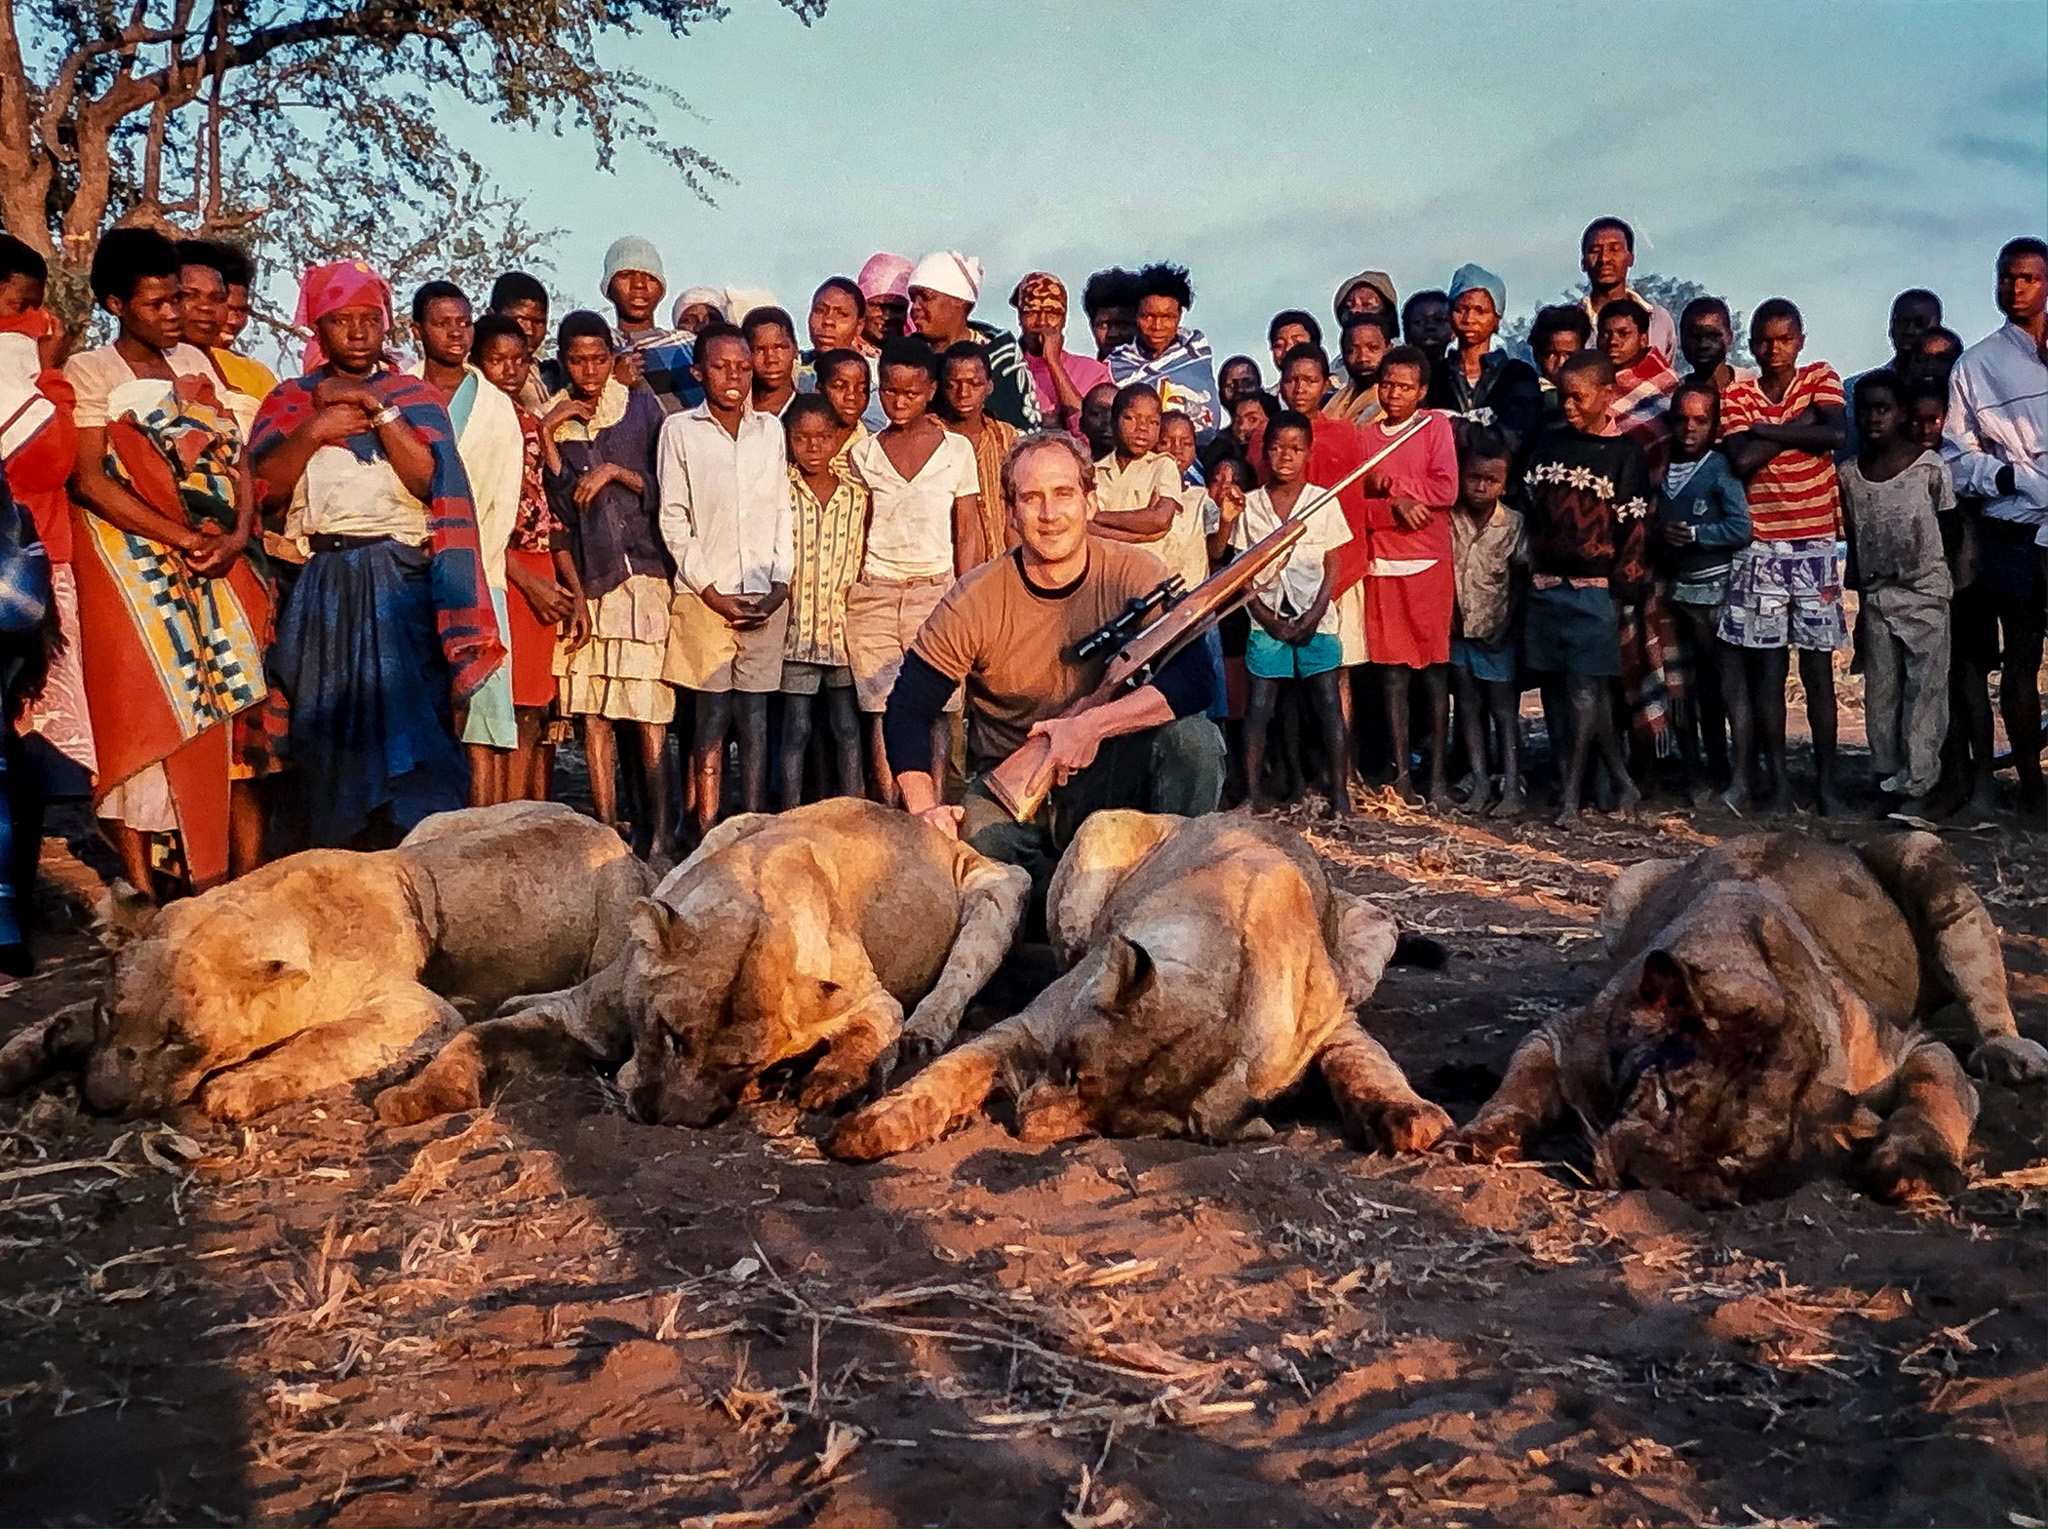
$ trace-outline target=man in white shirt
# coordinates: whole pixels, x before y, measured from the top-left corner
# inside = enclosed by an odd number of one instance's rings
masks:
[[[2040,812],[2047,797],[2039,762],[2041,708],[2037,678],[2048,621],[2048,594],[2036,545],[2048,543],[2048,245],[2035,238],[2018,238],[2004,245],[1997,262],[1996,302],[2009,322],[1965,351],[1949,375],[1950,401],[1941,447],[1957,497],[1983,500],[1979,530],[1981,571],[1970,600],[1958,600],[1959,647],[1988,654],[1989,620],[2002,631],[2000,705],[2020,778],[2022,811]],[[1963,668],[1959,680],[1980,695],[1986,686],[1985,669],[1973,663]]]
[[[2048,521],[2048,246],[2038,239],[2023,238],[2010,241],[1999,254],[1996,301],[2009,322],[1965,351],[1950,375],[1950,405],[1941,452],[1949,462],[1956,493],[1986,499],[1984,515],[2039,526]]]
[[[756,813],[766,807],[767,696],[780,686],[794,556],[792,506],[784,431],[777,417],[751,408],[752,351],[740,329],[714,322],[698,334],[692,368],[705,389],[704,402],[667,419],[659,445],[660,528],[677,568],[665,678],[698,693],[692,757],[699,836],[718,820],[725,744],[734,719],[733,694],[741,695],[739,740],[744,809]]]
[[[1609,216],[1595,219],[1582,234],[1581,262],[1590,290],[1582,305],[1597,331],[1599,313],[1608,303],[1625,298],[1635,301],[1650,312],[1649,344],[1671,362],[1679,357],[1677,328],[1669,310],[1643,296],[1627,283],[1635,252],[1635,238],[1632,227],[1622,219]]]

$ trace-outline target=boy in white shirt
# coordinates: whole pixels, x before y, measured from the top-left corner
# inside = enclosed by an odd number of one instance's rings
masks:
[[[1304,680],[1324,736],[1330,772],[1327,793],[1330,814],[1348,817],[1349,738],[1339,694],[1341,647],[1332,595],[1338,576],[1338,549],[1351,540],[1351,531],[1334,501],[1309,516],[1304,533],[1248,606],[1253,621],[1245,656],[1249,687],[1244,737],[1247,796],[1254,807],[1265,805],[1261,782],[1267,736],[1283,678]],[[1325,491],[1305,481],[1312,434],[1310,420],[1294,410],[1283,410],[1266,429],[1264,445],[1267,485],[1246,495],[1233,486],[1219,485],[1219,516],[1231,547],[1242,552],[1279,528],[1283,521]]]
[[[692,367],[706,392],[701,405],[671,415],[663,426],[659,445],[660,529],[677,567],[665,677],[698,693],[692,756],[699,837],[718,821],[725,743],[735,718],[733,694],[742,696],[738,717],[744,811],[765,810],[768,751],[767,695],[780,687],[794,556],[792,506],[784,432],[777,416],[751,408],[752,351],[740,330],[715,323],[698,334]]]

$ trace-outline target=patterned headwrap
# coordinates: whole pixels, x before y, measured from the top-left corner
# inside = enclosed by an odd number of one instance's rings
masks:
[[[383,315],[387,334],[393,325],[393,308],[390,284],[381,274],[362,260],[347,260],[309,267],[303,275],[293,319],[294,328],[310,331],[319,319],[344,308],[374,305]],[[303,363],[308,373],[323,367],[326,359],[316,336],[309,342]]]
[[[1009,302],[1021,315],[1028,311],[1054,311],[1064,314],[1068,308],[1068,292],[1063,280],[1049,272],[1035,271],[1024,276],[1013,290]]]

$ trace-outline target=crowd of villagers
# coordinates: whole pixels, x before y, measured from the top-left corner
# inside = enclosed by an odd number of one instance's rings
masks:
[[[1190,588],[1302,509],[1307,530],[1249,604],[1199,644],[1200,679],[1174,701],[1228,738],[1218,802],[1318,793],[1339,814],[1367,787],[1433,810],[1518,815],[1538,789],[1568,821],[1586,800],[1625,812],[1656,786],[1745,813],[1791,809],[1786,693],[1796,668],[1817,767],[1807,806],[1937,817],[1992,808],[1992,671],[2025,812],[2043,810],[2039,691],[2048,510],[2048,245],[2020,237],[1995,257],[2000,328],[1966,347],[1931,290],[1902,291],[1889,311],[1890,360],[1849,380],[1807,353],[1800,308],[1782,296],[1753,303],[1743,358],[1727,302],[1703,295],[1674,315],[1630,286],[1634,232],[1603,216],[1580,239],[1584,300],[1539,309],[1522,342],[1504,343],[1505,283],[1475,263],[1404,299],[1378,268],[1341,281],[1327,313],[1276,313],[1264,355],[1212,356],[1188,271],[1169,262],[1094,272],[1080,291],[1088,341],[1069,348],[1070,288],[1046,270],[1013,283],[1008,327],[985,321],[983,265],[960,251],[874,257],[817,285],[801,321],[760,290],[669,286],[660,252],[637,236],[612,244],[596,285],[602,304],[553,317],[543,283],[509,271],[485,294],[430,280],[399,310],[381,274],[357,260],[306,269],[293,318],[298,374],[281,380],[243,344],[256,272],[241,249],[132,227],[106,233],[90,270],[107,342],[85,349],[46,306],[42,257],[0,235],[0,662],[8,719],[0,860],[0,970],[29,971],[23,928],[48,803],[86,798],[136,900],[209,886],[299,847],[390,845],[431,812],[554,794],[557,744],[577,742],[594,811],[657,863],[673,860],[727,811],[847,793],[900,802],[896,775],[915,770],[957,794],[993,756],[960,721],[985,674],[942,674],[912,733],[884,723],[905,673],[932,680],[918,634],[957,582],[1019,547],[1005,464],[1056,434],[1085,470],[1091,533]],[[1851,646],[1863,679],[1872,789],[1853,792],[1837,772],[1836,653]],[[1547,748],[1524,760],[1523,695],[1535,690]],[[1066,658],[1008,653],[1004,672]]]

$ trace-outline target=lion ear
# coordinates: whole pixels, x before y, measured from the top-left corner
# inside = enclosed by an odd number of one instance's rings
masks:
[[[104,950],[115,955],[153,934],[160,910],[151,899],[137,892],[124,881],[117,881],[95,907],[93,933]]]
[[[1141,999],[1157,980],[1157,969],[1152,957],[1142,945],[1122,935],[1112,936],[1109,947],[1107,972],[1113,991],[1112,1008],[1125,1008]]]
[[[1788,923],[1774,912],[1766,912],[1758,919],[1755,933],[1758,946],[1771,966],[1779,971],[1788,971],[1794,968],[1803,954],[1799,938]]]
[[[1638,986],[1638,999],[1643,1008],[1656,1014],[1668,1026],[1688,1034],[1697,1034],[1702,1028],[1702,1017],[1691,973],[1683,962],[1668,950],[1654,949],[1645,956]]]
[[[630,928],[633,939],[655,954],[668,955],[682,924],[675,910],[667,904],[652,898],[642,898],[633,907],[630,917]]]

